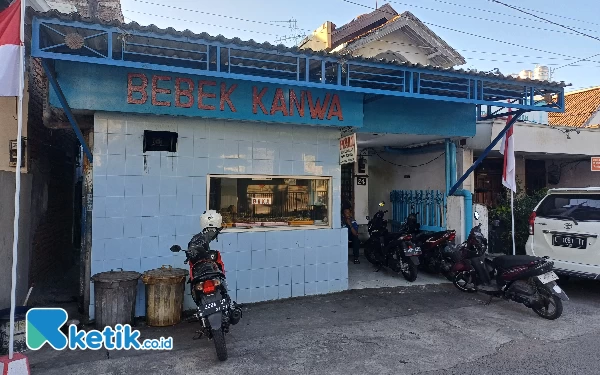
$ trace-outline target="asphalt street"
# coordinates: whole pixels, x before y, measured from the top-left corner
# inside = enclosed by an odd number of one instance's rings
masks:
[[[29,354],[32,374],[64,375],[69,374],[182,374],[420,374],[434,375],[459,374],[600,374],[600,359],[598,355],[600,331],[600,283],[577,281],[564,286],[572,301],[565,303],[563,316],[555,321],[546,321],[524,306],[512,302],[496,300],[486,306],[487,297],[459,292],[451,285],[438,285],[356,290],[335,294],[247,305],[241,323],[234,326],[227,338],[230,359],[222,363],[217,361],[212,342],[205,339],[192,340],[195,324],[184,323],[168,328],[140,327],[144,339],[171,335],[174,339],[174,349],[168,352],[114,351],[108,357],[106,351],[56,351],[46,348]]]

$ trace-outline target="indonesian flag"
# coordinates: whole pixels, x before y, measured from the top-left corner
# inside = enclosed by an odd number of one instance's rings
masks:
[[[21,8],[20,0],[16,0],[10,6],[0,13],[0,96],[19,96],[20,68],[20,60],[19,56],[21,43],[20,38]]]
[[[517,188],[516,185],[515,159],[514,152],[514,140],[513,131],[514,125],[508,129],[503,138],[502,143],[500,147],[500,152],[504,157],[503,173],[502,180],[502,184],[507,188],[511,190],[516,193]],[[513,115],[508,115],[507,123],[511,121]],[[511,111],[509,107],[509,112]]]

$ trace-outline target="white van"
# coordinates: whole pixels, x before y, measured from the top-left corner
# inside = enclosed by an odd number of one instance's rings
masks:
[[[536,207],[529,220],[529,236],[526,246],[527,254],[541,257],[548,256],[554,261],[555,272],[560,274],[600,280],[600,186],[591,188],[579,188],[551,189],[546,196]]]

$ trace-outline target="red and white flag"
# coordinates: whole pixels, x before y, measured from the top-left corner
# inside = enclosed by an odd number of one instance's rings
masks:
[[[21,50],[20,30],[21,26],[21,0],[16,0],[7,8],[0,13],[0,96],[19,96],[20,68],[20,58],[19,54]]]
[[[514,152],[514,138],[513,133],[514,125],[508,129],[503,138],[502,143],[500,147],[500,152],[504,157],[504,163],[502,180],[502,184],[507,188],[516,193],[517,188],[516,185],[515,157]],[[507,123],[511,121],[513,115],[508,115]]]

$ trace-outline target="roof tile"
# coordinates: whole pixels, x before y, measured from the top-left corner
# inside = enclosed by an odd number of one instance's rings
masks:
[[[550,125],[577,127],[585,127],[590,118],[600,106],[600,86],[592,88],[565,93],[565,111],[562,113],[548,113],[548,121]]]

